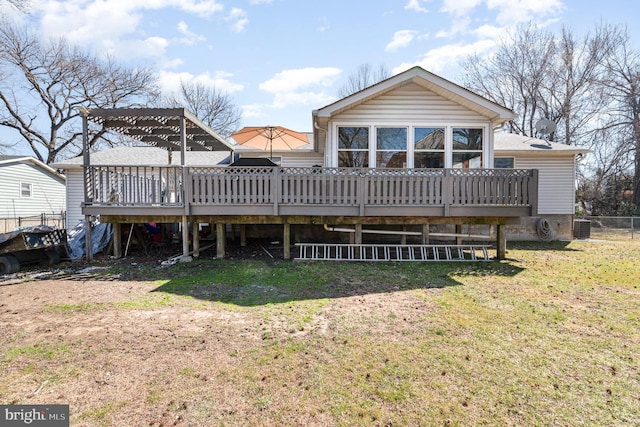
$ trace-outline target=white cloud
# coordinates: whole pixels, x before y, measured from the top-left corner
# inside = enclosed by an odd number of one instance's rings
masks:
[[[186,22],[180,21],[178,24],[178,32],[184,36],[180,38],[180,43],[185,44],[189,46],[192,46],[198,42],[202,42],[206,40],[206,37],[200,34],[197,34],[190,30]]]
[[[160,64],[162,69],[167,69],[176,68],[184,64],[183,60],[179,58],[172,58],[174,59],[169,59],[164,61]]]
[[[442,30],[435,34],[437,38],[449,38],[459,34],[463,34],[467,32],[468,28],[471,23],[471,18],[467,17],[460,17],[455,19],[454,19],[452,24],[449,30]]]
[[[485,3],[487,9],[497,11],[496,22],[501,25],[512,25],[533,20],[539,19],[546,16],[554,16],[561,12],[566,8],[561,0],[454,0],[444,0],[442,8],[440,10],[456,17],[470,17],[473,10],[477,7]]]
[[[201,74],[195,75],[188,72],[171,72],[162,70],[159,74],[159,83],[161,88],[164,93],[176,92],[179,88],[181,81],[201,84],[207,87],[215,87],[217,90],[231,94],[232,93],[241,91],[245,88],[242,84],[236,83],[230,80],[233,74],[221,71],[217,71],[212,75],[206,72]]]
[[[55,37],[64,36],[72,43],[92,47],[99,51],[106,50],[112,55],[120,57],[132,57],[130,49],[141,50],[134,46],[136,42],[143,46],[154,45],[143,57],[163,57],[164,51],[158,48],[162,46],[166,49],[169,44],[153,43],[156,38],[154,34],[145,34],[141,28],[145,11],[172,8],[202,17],[207,17],[223,9],[223,5],[214,0],[147,0],[143,1],[127,0],[42,0],[34,3],[37,8],[32,15],[41,17],[41,28],[44,35]],[[181,43],[200,41],[202,37],[188,31],[188,27],[179,25],[178,29],[188,38],[179,39]]]
[[[467,15],[470,11],[483,2],[483,0],[444,0],[443,5],[441,11],[449,13],[455,16],[463,16]]]
[[[497,39],[505,33],[506,29],[505,27],[499,27],[491,25],[483,25],[472,31],[472,33],[480,39]]]
[[[421,1],[419,0],[409,0],[407,4],[404,7],[405,10],[412,10],[418,12],[424,13],[428,13],[428,10],[422,6],[421,5]]]
[[[498,13],[496,20],[499,24],[506,25],[511,25],[529,21],[535,18],[540,18],[548,16],[556,16],[566,8],[561,0],[538,0],[534,1],[526,0],[487,0],[487,7],[490,9],[496,9]]]
[[[201,42],[207,39],[203,36],[197,34],[189,30],[187,23],[182,21],[178,23],[177,27],[178,31],[185,37],[180,38],[180,43],[187,45],[193,45],[197,42]]]
[[[399,73],[417,65],[427,70],[437,74],[449,67],[456,64],[462,59],[473,53],[481,54],[490,51],[497,43],[493,40],[487,39],[485,40],[480,40],[474,43],[466,44],[461,43],[448,45],[433,49],[424,54],[420,60],[410,63],[404,63],[393,69],[393,74]]]
[[[215,13],[223,10],[224,6],[214,0],[203,0],[199,1],[195,0],[168,0],[162,1],[162,0],[158,3],[167,3],[167,6],[173,6],[178,7],[185,11],[197,14],[201,16],[209,16]]]
[[[224,19],[227,21],[233,21],[232,29],[236,32],[242,32],[245,28],[249,21],[247,17],[247,12],[242,9],[238,8],[232,8],[230,14]]]
[[[247,104],[240,107],[242,110],[242,115],[243,119],[250,118],[254,118],[267,117],[267,114],[264,112],[270,108],[270,106],[266,104]]]
[[[263,4],[271,4],[272,2],[272,0],[251,0],[250,3],[250,4],[254,5]]]
[[[395,32],[392,39],[385,48],[385,51],[392,52],[404,47],[408,46],[418,34],[418,32],[413,30],[401,30]]]
[[[332,86],[343,71],[333,67],[325,67],[323,68],[309,68],[285,70],[277,74],[272,78],[260,84],[259,89],[274,95],[274,99],[271,108],[283,108],[287,106],[296,104],[301,105],[322,105],[330,102],[334,100],[334,96],[326,92],[326,89]]]

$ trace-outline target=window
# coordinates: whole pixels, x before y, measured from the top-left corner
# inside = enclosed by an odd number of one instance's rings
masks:
[[[20,197],[23,198],[31,198],[32,196],[32,184],[28,183],[20,183]]]
[[[483,128],[453,128],[452,163],[452,168],[482,168],[483,135]]]
[[[406,168],[407,162],[407,128],[376,128],[376,168]]]
[[[514,167],[515,162],[513,157],[496,157],[494,160],[494,168],[498,168],[513,169]]]
[[[445,164],[445,128],[422,128],[418,127],[414,129],[414,168],[444,168]]]
[[[338,167],[368,167],[369,163],[369,127],[338,127]]]

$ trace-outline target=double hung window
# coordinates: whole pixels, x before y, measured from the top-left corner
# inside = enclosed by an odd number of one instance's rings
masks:
[[[31,198],[32,196],[32,184],[30,183],[20,183],[20,197],[23,198]]]
[[[452,168],[482,168],[483,137],[483,128],[453,128],[452,163]]]
[[[338,127],[338,167],[369,167],[369,127]]]
[[[414,168],[445,168],[445,128],[436,128],[416,127],[414,130]]]
[[[393,127],[380,127],[376,129],[376,168],[407,168],[407,128],[403,127],[399,128]]]

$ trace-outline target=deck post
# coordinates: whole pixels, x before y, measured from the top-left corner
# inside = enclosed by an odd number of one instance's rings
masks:
[[[360,223],[355,225],[355,234],[354,232],[355,237],[354,244],[359,245],[363,244],[362,243],[362,224]]]
[[[355,225],[355,233],[353,233],[354,237],[354,244],[359,246],[354,247],[354,256],[358,257],[359,258],[363,255],[362,248],[362,242],[363,244],[362,237],[363,233],[362,232],[362,225],[363,224],[359,223]]]
[[[244,224],[240,224],[240,243],[241,247],[246,247],[247,245],[246,229],[246,225]]]
[[[82,120],[83,150],[83,180],[85,200],[84,198],[85,205],[93,199],[90,195],[90,191],[93,196],[95,190],[92,185],[91,188],[88,183],[90,159],[90,147],[88,135],[88,110],[81,110]],[[86,261],[93,261],[92,245],[92,227],[90,219],[90,215],[85,215],[85,235]]]
[[[287,260],[291,258],[290,236],[290,224],[288,223],[284,223],[283,238],[284,255],[283,256],[284,259]]]
[[[180,257],[180,262],[189,262],[193,260],[189,253],[189,235],[188,218],[185,214],[182,217],[182,243],[183,253],[181,259]]]
[[[225,233],[225,224],[221,223],[216,223],[216,246],[217,244],[216,257],[218,259],[224,259],[225,255],[225,243],[226,238]]]
[[[501,224],[497,224],[496,228],[497,244],[497,260],[500,261],[506,259],[506,226]]]
[[[455,239],[456,239],[456,245],[462,245],[463,241],[462,237],[459,235],[462,234],[462,225],[460,224],[456,224],[455,227],[455,232],[457,235]]]
[[[93,250],[92,233],[93,227],[91,223],[91,215],[85,215],[85,243],[86,257],[87,261],[93,261]]]
[[[118,259],[122,257],[122,235],[121,237],[122,223],[113,223],[113,252],[114,258]]]
[[[193,257],[197,258],[198,257],[200,256],[200,251],[199,230],[199,225],[197,222],[193,222],[192,224],[193,252]]]
[[[422,244],[424,245],[428,245],[429,243],[429,224],[423,224],[422,227]]]
[[[403,232],[401,235],[401,245],[406,245],[407,243],[407,236],[404,232],[408,231],[407,230],[407,226],[403,224],[402,226],[402,230]]]

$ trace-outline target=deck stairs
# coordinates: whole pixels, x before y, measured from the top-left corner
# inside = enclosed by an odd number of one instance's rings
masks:
[[[298,243],[298,256],[294,259],[299,261],[308,260],[337,261],[412,261],[416,262],[435,261],[490,261],[489,250],[491,245],[423,245],[389,244],[337,244],[315,243]]]

